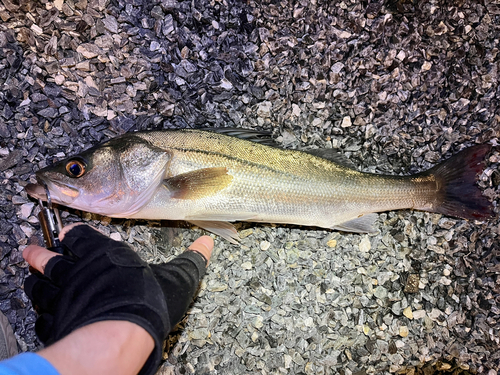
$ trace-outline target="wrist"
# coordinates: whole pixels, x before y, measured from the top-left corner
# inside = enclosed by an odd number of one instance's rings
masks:
[[[145,329],[134,323],[126,321],[101,321],[79,328],[52,345],[42,350],[38,354],[46,359],[63,375],[69,374],[73,375],[103,373],[137,374],[153,351],[155,345],[152,337]]]

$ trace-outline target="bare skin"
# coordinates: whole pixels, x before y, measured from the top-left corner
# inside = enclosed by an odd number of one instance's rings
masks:
[[[154,348],[154,341],[151,335],[144,329],[138,325],[127,321],[102,321],[85,326],[74,331],[64,338],[48,347],[41,350],[37,353],[46,359],[58,370],[61,375],[112,374],[137,374],[144,364]],[[60,255],[39,246],[30,245],[23,252],[24,259],[33,267],[43,273],[47,263],[52,257]],[[201,236],[186,251],[194,250],[202,254],[209,260],[213,249],[214,243],[212,238],[208,236]],[[59,237],[61,241],[67,232],[77,224],[73,224],[64,228]]]

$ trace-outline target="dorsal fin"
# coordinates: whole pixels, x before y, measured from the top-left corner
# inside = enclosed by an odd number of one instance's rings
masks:
[[[261,131],[251,129],[235,128],[200,128],[199,130],[212,132],[250,141],[269,146],[276,147],[280,147],[271,137],[271,132]]]
[[[242,139],[247,140],[268,146],[280,148],[284,148],[271,138],[271,132],[261,131],[251,129],[233,128],[201,128],[198,130],[213,132]],[[300,150],[302,151],[328,160],[345,167],[356,170],[356,166],[345,155],[334,149],[321,148],[317,149]]]

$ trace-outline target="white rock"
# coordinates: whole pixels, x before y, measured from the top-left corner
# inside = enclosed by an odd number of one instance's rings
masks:
[[[259,104],[257,110],[257,115],[264,118],[269,118],[271,115],[272,103],[268,101],[266,101]]]
[[[359,245],[359,247],[360,251],[364,252],[368,252],[371,248],[371,244],[368,236],[364,236],[361,241]]]
[[[430,319],[434,321],[438,319],[442,314],[442,313],[439,309],[433,308],[429,314],[428,315]]]
[[[64,0],[55,0],[54,2],[54,6],[60,11],[62,11],[62,6],[64,2]]]
[[[152,41],[150,45],[150,51],[155,51],[159,49],[160,49],[161,46],[160,45],[157,41]]]
[[[145,91],[147,90],[147,86],[146,83],[142,82],[135,82],[133,85],[134,89],[138,91]]]
[[[31,224],[39,224],[39,221],[37,217],[35,216],[31,216],[26,220]]]
[[[403,61],[405,59],[406,55],[406,54],[402,49],[396,56],[397,59],[401,61]]]
[[[333,73],[338,74],[343,69],[345,65],[341,62],[337,62],[330,68]]]
[[[226,90],[231,90],[233,87],[232,83],[228,80],[224,78],[224,79],[221,80],[221,84],[218,86]]]
[[[435,30],[435,35],[441,35],[447,33],[449,30],[445,23],[442,21],[441,21],[438,26],[438,28],[436,32]]]
[[[260,249],[264,251],[269,249],[271,245],[270,242],[266,241],[262,241],[260,244]]]
[[[298,117],[299,116],[300,116],[301,111],[300,107],[296,104],[292,104],[292,113],[293,115]]]
[[[348,32],[343,30],[339,30],[335,28],[332,28],[334,33],[340,38],[343,39],[347,39],[351,37],[352,35],[352,34]]]
[[[351,126],[352,124],[352,122],[350,116],[345,116],[342,121],[341,126],[342,128],[346,128]]]
[[[321,127],[323,124],[323,120],[322,120],[319,118],[315,118],[312,122],[312,126],[317,127]]]
[[[175,81],[177,85],[181,86],[187,83],[186,82],[186,81],[180,77],[176,77]]]
[[[63,75],[59,74],[54,77],[55,84],[56,83],[58,85],[62,85],[64,83],[65,79],[65,77]]]
[[[108,109],[107,118],[108,121],[111,120],[116,117],[116,113],[112,110]]]
[[[413,318],[416,319],[421,319],[426,316],[426,311],[422,309],[423,310],[419,310],[413,311]]]
[[[97,90],[99,90],[99,88],[91,76],[87,76],[84,80],[87,85],[88,86],[93,88]]]
[[[213,281],[212,281],[207,284],[207,290],[211,292],[220,292],[226,290],[228,287],[228,285],[221,282]]]
[[[442,276],[440,280],[440,282],[442,285],[446,285],[447,286],[451,284],[452,282],[453,281],[448,278],[444,276]]]
[[[34,232],[34,229],[30,224],[26,223],[22,223],[20,226],[21,229],[25,234],[29,239],[33,234]]]
[[[34,203],[30,202],[22,205],[21,206],[21,217],[23,218],[27,218],[30,216],[34,206]]]
[[[31,102],[32,101],[28,98],[24,100],[19,104],[19,107],[25,106],[30,104]]]
[[[31,26],[31,30],[36,34],[39,35],[43,34],[43,29],[38,26],[39,25],[34,24]]]
[[[428,61],[425,61],[422,66],[421,69],[423,71],[427,71],[431,69],[432,65],[432,63]]]
[[[188,332],[188,336],[193,340],[201,340],[207,338],[207,337],[209,333],[208,328],[198,328],[200,329],[196,329],[190,332]]]
[[[97,107],[93,107],[91,110],[96,116],[101,117],[106,117],[107,115],[107,111],[108,111],[107,107],[105,108]]]
[[[248,270],[252,269],[253,266],[251,262],[245,262],[241,264],[241,267],[246,270]]]
[[[263,323],[264,319],[262,316],[258,315],[259,316],[256,316],[253,322],[253,324],[256,329],[259,329],[263,327]]]
[[[284,319],[281,315],[277,314],[276,314],[271,317],[271,319],[272,321],[281,326],[283,326],[285,324],[285,320]]]
[[[104,51],[95,45],[88,43],[83,43],[77,47],[77,52],[83,55],[85,58],[90,59],[104,53]]]
[[[390,271],[386,272],[380,272],[377,277],[377,278],[379,285],[383,285],[383,284],[391,279],[394,275],[394,273]]]

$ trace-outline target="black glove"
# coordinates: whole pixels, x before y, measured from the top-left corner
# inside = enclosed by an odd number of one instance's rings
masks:
[[[154,338],[155,348],[139,374],[153,374],[158,368],[162,355],[163,342],[170,331],[182,318],[191,302],[206,267],[206,259],[199,253],[190,251],[184,252],[169,263],[156,265],[147,265],[126,243],[114,241],[86,225],[77,225],[67,233],[62,242],[70,255],[56,256],[50,259],[44,271],[44,275],[34,274],[28,277],[25,283],[25,292],[37,307],[40,315],[35,325],[35,330],[40,340],[47,345],[59,340],[76,329],[95,322],[109,320],[126,320],[137,324],[142,327]]]

